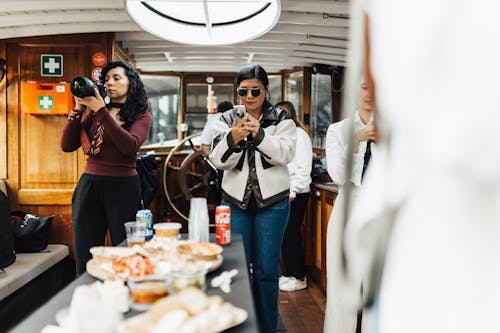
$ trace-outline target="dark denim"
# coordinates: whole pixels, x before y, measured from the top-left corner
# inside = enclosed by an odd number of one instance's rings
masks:
[[[252,263],[252,287],[259,320],[260,331],[264,333],[276,332],[278,309],[278,286],[280,255],[283,237],[286,227],[290,210],[290,203],[288,197],[268,207],[246,210],[242,210],[232,205],[227,200],[223,199],[221,204],[231,206],[231,232],[242,234],[248,268]]]

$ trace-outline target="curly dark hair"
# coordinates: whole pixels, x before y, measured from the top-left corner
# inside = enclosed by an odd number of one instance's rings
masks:
[[[125,105],[120,110],[118,114],[121,120],[128,126],[133,123],[137,115],[148,111],[149,108],[147,95],[142,81],[139,74],[133,66],[122,61],[108,62],[102,70],[100,79],[103,83],[106,75],[111,69],[119,67],[123,68],[129,80],[129,86],[127,94],[127,99]]]

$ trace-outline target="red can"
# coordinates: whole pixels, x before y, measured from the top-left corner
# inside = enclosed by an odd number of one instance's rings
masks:
[[[230,244],[231,240],[230,213],[230,207],[222,205],[216,207],[215,214],[216,234],[215,239],[216,243],[221,245]]]

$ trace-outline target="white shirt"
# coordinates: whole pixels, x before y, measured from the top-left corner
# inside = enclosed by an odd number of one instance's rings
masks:
[[[385,206],[398,208],[386,257],[379,302],[379,333],[443,333],[500,332],[500,322],[497,318],[500,295],[500,157],[495,146],[500,140],[500,100],[498,96],[498,79],[500,75],[500,45],[497,41],[500,28],[500,2],[471,0],[455,1],[420,0],[416,1],[371,0],[369,6],[372,71],[376,86],[379,129],[386,129],[391,141],[380,140],[377,160],[371,166],[359,198],[349,220],[347,234],[354,238],[356,231],[369,230],[377,214],[383,214]],[[353,242],[352,256],[359,258],[362,254],[361,244],[371,237],[362,234]]]
[[[353,118],[347,118],[336,123],[331,124],[328,129],[326,137],[326,149],[327,169],[331,178],[337,185],[341,186],[346,183],[347,171],[346,167],[348,158],[349,126],[354,125],[354,131],[352,135],[366,126],[361,120],[358,112],[355,112]],[[366,152],[367,141],[361,141],[359,147],[358,152],[353,154],[353,161],[351,178],[351,182],[358,187],[361,186],[361,180],[363,168],[365,150]],[[372,159],[375,154],[376,149],[372,143],[371,147]]]
[[[207,117],[207,121],[202,132],[200,136],[200,143],[204,145],[207,145],[212,146],[213,135],[214,133],[213,125],[216,120],[219,120],[221,113],[218,113],[214,114],[208,114]]]
[[[297,126],[297,133],[296,150],[294,158],[287,166],[290,174],[290,196],[295,197],[297,193],[308,193],[310,190],[312,163],[312,144],[309,136],[305,130]]]

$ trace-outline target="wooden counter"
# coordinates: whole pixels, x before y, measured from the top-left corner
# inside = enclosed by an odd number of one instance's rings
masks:
[[[338,186],[332,182],[324,182],[322,183],[311,183],[311,198],[306,216],[304,233],[305,261],[307,267],[312,277],[326,293],[326,238],[328,221],[334,205],[338,192]]]

